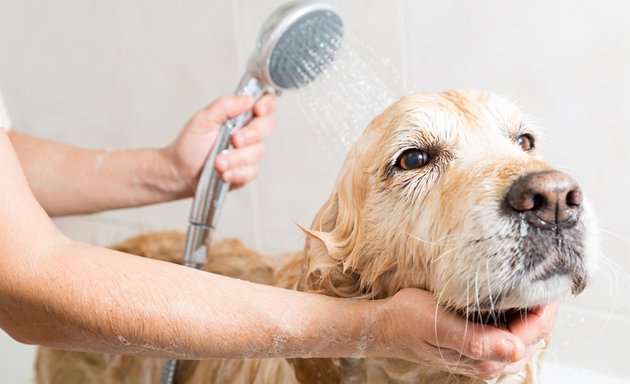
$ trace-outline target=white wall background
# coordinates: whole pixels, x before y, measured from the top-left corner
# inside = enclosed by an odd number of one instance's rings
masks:
[[[487,0],[481,1],[333,0],[345,19],[347,30],[369,44],[401,74],[408,88],[417,91],[439,91],[451,88],[471,88],[491,90],[520,100],[526,112],[538,118],[546,128],[545,158],[576,177],[597,209],[602,229],[602,248],[609,261],[587,293],[564,304],[558,320],[548,361],[577,367],[574,372],[595,371],[629,381],[630,311],[630,209],[626,201],[630,193],[630,161],[627,148],[630,136],[630,2],[623,0],[577,1],[573,0],[543,1]],[[66,1],[0,0],[0,82],[16,129],[76,145],[92,147],[138,147],[167,145],[191,114],[220,95],[233,92],[250,53],[260,24],[282,0],[187,1],[100,0]],[[308,223],[330,191],[338,169],[315,143],[317,138],[295,106],[295,96],[287,92],[278,102],[279,131],[267,143],[268,153],[257,181],[228,197],[216,237],[237,236],[254,248],[269,252],[299,249],[303,240],[293,221]],[[161,229],[185,229],[190,200],[139,209],[115,211],[91,216],[58,219],[59,226],[74,239],[105,245],[140,232]],[[33,348],[19,345],[4,336],[0,341],[0,383],[26,383],[31,374]]]

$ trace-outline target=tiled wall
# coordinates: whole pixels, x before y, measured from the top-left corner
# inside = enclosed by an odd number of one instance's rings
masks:
[[[630,227],[626,223],[630,210],[626,202],[630,189],[627,147],[630,137],[630,5],[624,0],[583,1],[544,1],[486,0],[482,1],[340,0],[332,2],[342,13],[348,31],[368,44],[400,73],[408,88],[415,91],[438,91],[451,88],[487,89],[513,97],[547,129],[543,152],[549,161],[577,177],[598,212],[602,229],[602,248],[608,260],[590,290],[578,299],[567,301],[557,322],[550,360],[603,372],[630,380],[627,372],[630,319]],[[130,147],[167,145],[192,113],[220,95],[232,92],[240,77],[263,19],[283,1],[273,0],[198,1],[109,1],[55,2],[0,0],[0,83],[17,129],[76,145],[95,147]],[[279,131],[267,143],[268,152],[256,182],[230,195],[223,210],[216,237],[236,236],[258,249],[270,252],[299,249],[304,238],[293,222],[308,224],[333,186],[338,164],[331,162],[300,114],[295,95],[288,92],[278,102]],[[160,229],[185,229],[190,202],[185,201],[144,208],[60,219],[57,224],[71,236],[84,241],[104,245],[139,232]],[[24,382],[30,369],[26,357],[15,363],[7,358],[32,353],[6,340],[1,343],[0,382]]]

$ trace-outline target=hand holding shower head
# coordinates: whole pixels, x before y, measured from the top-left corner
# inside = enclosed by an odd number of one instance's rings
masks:
[[[236,90],[236,94],[249,94],[258,99],[270,88],[277,91],[298,88],[308,83],[324,70],[333,59],[342,42],[343,28],[341,18],[329,4],[316,1],[300,1],[287,4],[279,8],[266,20],[259,34],[254,54],[249,61],[247,70]],[[229,185],[223,182],[214,166],[215,157],[224,150],[230,148],[229,140],[231,135],[246,124],[252,117],[251,110],[227,122],[220,130],[214,147],[209,156],[200,178],[193,203],[185,252],[185,265],[196,267],[205,264],[209,234],[209,230],[215,227],[219,209]]]
[[[236,90],[236,94],[248,94],[257,99],[270,90],[279,91],[298,88],[307,84],[318,76],[334,58],[341,45],[343,34],[343,23],[337,12],[329,4],[315,0],[291,2],[279,8],[267,18],[259,34],[254,54],[249,61],[246,72]],[[214,166],[216,156],[224,150],[231,148],[230,136],[245,125],[252,117],[253,112],[249,111],[226,122],[219,130],[215,144],[207,160],[200,177],[193,202],[184,253],[184,264],[188,266],[198,268],[206,264],[210,235],[210,231],[214,228],[223,199],[229,188],[229,184],[222,181]],[[169,360],[165,363],[161,379],[161,384],[170,384],[174,383],[177,360]]]

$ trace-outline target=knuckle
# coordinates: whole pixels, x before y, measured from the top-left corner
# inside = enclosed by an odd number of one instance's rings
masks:
[[[207,110],[226,111],[231,109],[238,105],[239,100],[237,95],[223,95],[217,99],[207,107]]]
[[[218,98],[216,102],[218,104],[223,104],[232,103],[235,99],[234,95],[224,95]]]
[[[233,183],[242,184],[244,178],[240,169],[234,169],[232,172],[231,182]]]
[[[261,129],[259,125],[254,125],[252,130],[248,133],[248,138],[250,143],[257,143],[261,141],[261,136],[260,129]]]
[[[194,126],[198,126],[203,125],[204,121],[204,113],[205,112],[201,111],[192,116],[192,117],[190,120],[190,125]]]
[[[202,110],[198,115],[202,113],[210,113],[218,109],[221,109],[225,107],[229,101],[229,96],[224,95],[216,99],[204,108]]]
[[[480,359],[485,356],[486,350],[485,344],[483,338],[479,337],[471,337],[467,344],[467,348],[469,352],[471,358],[476,359]]]
[[[246,154],[242,154],[239,156],[235,156],[231,164],[232,164],[233,168],[239,172],[239,174],[243,174],[243,167],[247,166],[249,162]]]
[[[231,154],[228,152],[224,151],[220,153],[219,153],[216,158],[215,160],[215,164],[220,164],[226,169],[230,169],[233,165],[233,158]]]

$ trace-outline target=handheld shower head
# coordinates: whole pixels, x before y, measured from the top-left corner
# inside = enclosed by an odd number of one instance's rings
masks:
[[[255,52],[249,61],[246,72],[239,84],[236,93],[253,95],[257,100],[270,88],[276,91],[298,88],[308,83],[324,70],[333,59],[341,44],[343,33],[343,25],[340,17],[331,5],[318,1],[310,0],[293,2],[277,9],[265,22],[258,36]],[[203,170],[197,187],[190,218],[190,223],[194,230],[189,229],[184,258],[186,265],[198,267],[205,264],[209,234],[209,230],[215,227],[219,209],[229,185],[223,182],[214,167],[215,158],[222,151],[231,147],[229,140],[231,135],[246,124],[253,114],[249,111],[228,121],[220,130],[214,147]]]

